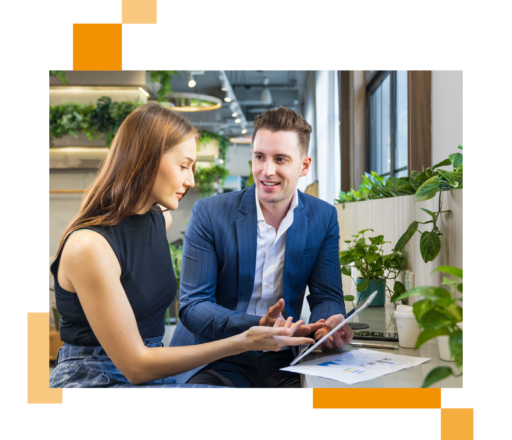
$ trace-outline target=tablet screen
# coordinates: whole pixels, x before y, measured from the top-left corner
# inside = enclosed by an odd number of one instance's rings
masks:
[[[345,319],[341,322],[335,327],[326,335],[314,344],[308,346],[302,351],[300,355],[295,358],[290,365],[293,366],[301,359],[314,349],[319,346],[331,335],[353,319],[356,315],[367,307],[373,300],[377,294],[377,291],[374,291],[373,293],[360,303],[350,312],[346,315]]]

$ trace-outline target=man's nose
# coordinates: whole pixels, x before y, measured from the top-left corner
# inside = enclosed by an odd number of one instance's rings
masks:
[[[271,176],[275,174],[275,164],[271,161],[266,161],[263,171],[264,175],[267,176]]]

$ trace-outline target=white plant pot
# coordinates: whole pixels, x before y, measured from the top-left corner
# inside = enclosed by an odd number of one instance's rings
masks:
[[[399,346],[405,348],[414,348],[418,337],[421,331],[418,325],[411,306],[405,305],[398,305],[394,313],[398,332]]]
[[[453,362],[454,358],[450,353],[449,340],[449,336],[440,336],[436,339],[438,340],[439,354],[441,360]],[[457,324],[457,325],[462,331],[463,327],[463,323],[462,322]]]

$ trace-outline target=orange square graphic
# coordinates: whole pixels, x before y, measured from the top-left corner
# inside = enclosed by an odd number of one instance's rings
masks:
[[[473,423],[473,409],[450,409],[441,409],[441,440],[473,440],[474,436]]]
[[[122,24],[157,24],[157,0],[122,0]]]
[[[122,24],[73,24],[73,70],[122,70]]]

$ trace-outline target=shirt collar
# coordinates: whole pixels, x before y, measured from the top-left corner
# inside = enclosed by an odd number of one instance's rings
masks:
[[[256,188],[255,193],[257,212],[257,220],[258,222],[262,221],[264,222],[265,221],[261,208],[258,196],[258,192]],[[288,213],[294,211],[294,210],[298,205],[298,192],[297,188],[295,188],[293,196]]]

